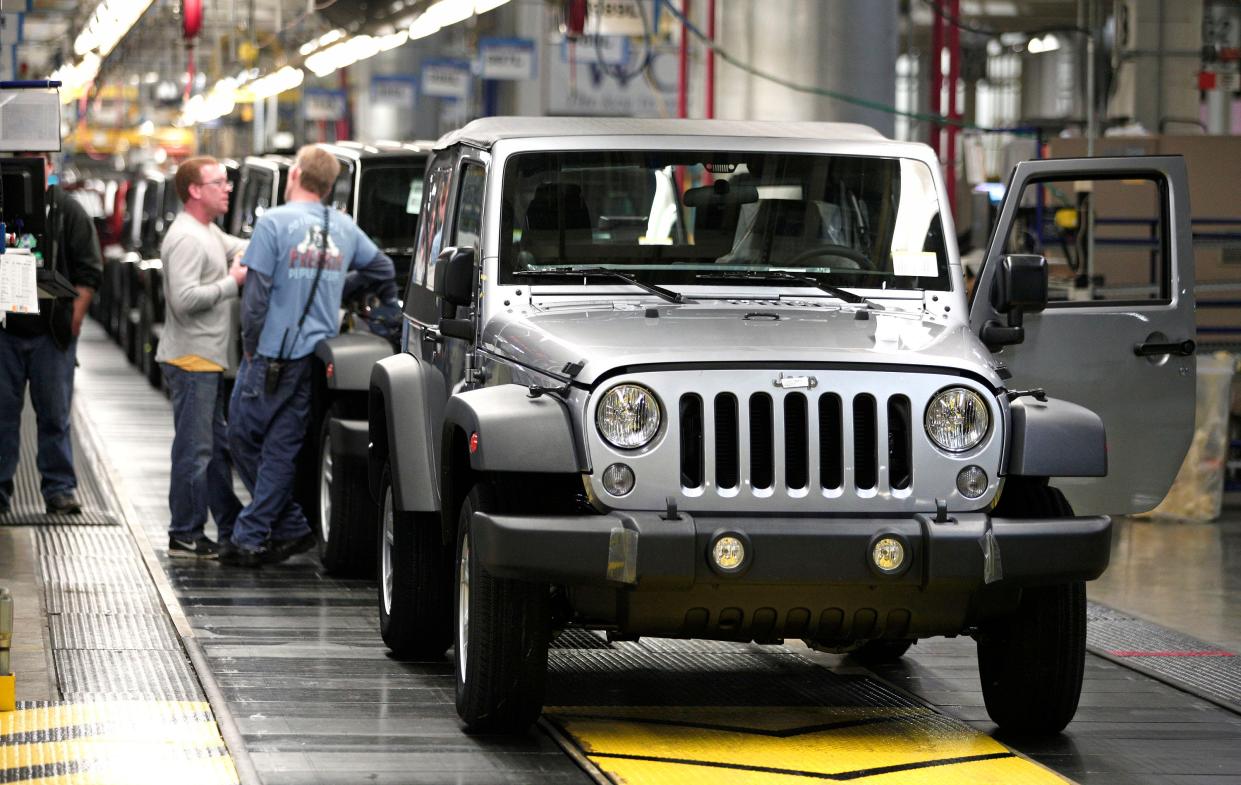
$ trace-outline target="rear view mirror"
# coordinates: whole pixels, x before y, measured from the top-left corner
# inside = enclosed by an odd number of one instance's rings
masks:
[[[992,351],[1002,346],[1021,343],[1024,339],[1023,318],[1025,313],[1043,311],[1048,301],[1048,272],[1046,259],[1039,255],[1012,254],[1002,257],[992,290],[992,306],[996,311],[1007,315],[1007,325],[992,320],[985,323],[982,328],[980,337]]]
[[[448,247],[442,251],[436,261],[437,272],[435,286],[435,294],[452,306],[466,306],[472,303],[475,287],[475,252],[473,248]]]

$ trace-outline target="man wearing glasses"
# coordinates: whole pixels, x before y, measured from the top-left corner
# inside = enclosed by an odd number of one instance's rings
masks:
[[[217,558],[217,544],[203,533],[209,509],[221,540],[227,542],[242,506],[235,494],[227,454],[223,373],[228,364],[233,302],[237,300],[247,270],[238,262],[248,243],[223,232],[212,221],[228,211],[230,187],[225,167],[212,157],[194,157],[179,165],[173,181],[184,209],[168,228],[161,246],[166,318],[156,357],[171,392],[175,432],[171,453],[169,552],[170,557]]]

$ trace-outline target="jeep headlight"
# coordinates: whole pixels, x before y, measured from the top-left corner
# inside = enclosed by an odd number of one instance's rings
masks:
[[[941,391],[932,398],[926,410],[924,425],[927,435],[938,447],[951,452],[964,452],[977,446],[987,434],[989,427],[989,410],[981,396],[969,389],[961,387],[951,387]]]
[[[641,386],[632,384],[621,384],[610,389],[603,395],[596,410],[596,424],[600,434],[609,444],[622,449],[636,449],[646,445],[657,435],[661,422],[661,406],[653,391]]]

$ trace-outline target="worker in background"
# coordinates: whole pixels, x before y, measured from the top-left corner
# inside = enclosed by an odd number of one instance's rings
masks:
[[[230,403],[229,437],[235,464],[253,499],[238,518],[232,537],[233,547],[220,550],[222,563],[253,567],[282,561],[316,546],[317,541],[300,506],[293,499],[295,459],[305,436],[310,411],[311,356],[317,343],[338,333],[340,304],[348,270],[376,286],[384,304],[396,304],[395,267],[347,215],[322,204],[339,174],[340,162],[326,150],[312,145],[301,148],[288,175],[285,204],[265,212],[258,222],[243,261],[249,271],[242,302],[243,358]]]
[[[238,261],[247,243],[224,232],[212,222],[228,210],[231,187],[225,167],[212,157],[190,158],[178,167],[173,181],[184,209],[170,225],[161,245],[166,320],[156,356],[171,394],[175,433],[171,448],[170,515],[168,554],[172,557],[216,558],[218,545],[203,532],[209,511],[214,519],[220,541],[227,541],[242,506],[233,489],[232,473],[228,459],[223,372],[228,367],[232,304],[238,297],[247,270]]]
[[[79,203],[63,194],[56,184],[50,153],[30,153],[44,158],[45,178],[50,209],[47,238],[55,243],[55,258],[43,260],[71,282],[77,292],[76,298],[40,299],[40,314],[9,314],[0,335],[0,435],[0,514],[8,512],[12,504],[15,476],[19,458],[21,418],[27,384],[37,420],[37,466],[41,479],[41,490],[47,514],[76,515],[82,511],[75,494],[77,484],[71,439],[70,422],[78,337],[91,300],[102,278],[101,253],[93,224]]]

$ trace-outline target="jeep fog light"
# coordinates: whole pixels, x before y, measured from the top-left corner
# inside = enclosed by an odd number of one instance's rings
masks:
[[[983,440],[989,429],[989,414],[987,406],[980,395],[969,389],[961,387],[951,387],[941,391],[932,398],[927,407],[924,420],[924,427],[929,438],[941,449],[952,452],[963,452],[974,448]]]
[[[661,422],[661,407],[653,391],[641,386],[632,384],[620,384],[607,391],[599,402],[596,412],[596,425],[601,436],[612,446],[623,449],[638,449],[650,443],[659,430]]]
[[[872,546],[872,560],[874,565],[882,574],[895,574],[900,572],[905,565],[906,551],[904,544],[897,537],[885,536],[876,540]]]
[[[717,571],[724,573],[736,573],[746,566],[747,552],[745,543],[742,538],[734,534],[724,534],[717,537],[712,544],[710,554],[712,565]]]
[[[631,467],[621,463],[616,463],[607,467],[603,472],[601,480],[605,489],[610,495],[618,497],[624,496],[631,492],[635,484],[635,477]]]
[[[970,465],[960,471],[956,482],[958,490],[965,498],[975,499],[983,495],[988,487],[989,479],[985,471],[980,466]]]

